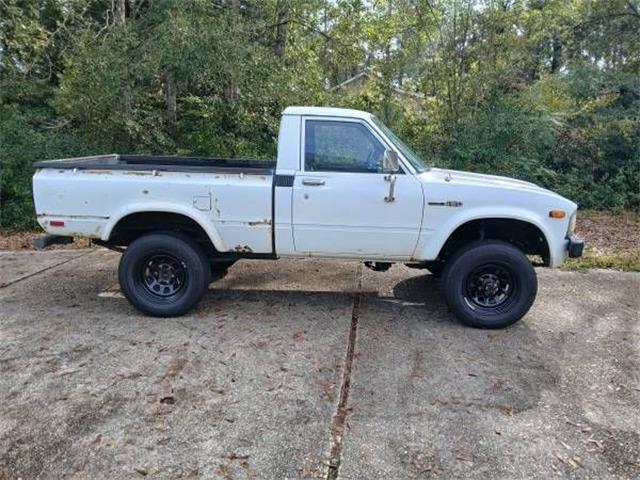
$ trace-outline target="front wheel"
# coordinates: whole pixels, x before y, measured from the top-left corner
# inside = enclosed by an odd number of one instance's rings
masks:
[[[446,300],[453,313],[466,325],[482,328],[503,328],[520,320],[528,311],[534,302],[537,292],[537,278],[532,264],[520,250],[505,242],[490,240],[475,242],[461,249],[450,258],[444,272],[444,291]]]
[[[208,287],[210,276],[208,261],[201,248],[187,237],[171,233],[152,233],[140,237],[129,245],[121,258],[118,274],[122,291],[131,304],[144,313],[152,316],[163,317],[170,317],[183,315],[188,311],[202,298]]]

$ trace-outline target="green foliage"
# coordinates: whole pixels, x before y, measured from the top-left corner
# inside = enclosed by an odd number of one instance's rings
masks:
[[[22,78],[20,82],[0,82],[0,185],[0,226],[6,228],[26,229],[36,227],[33,205],[30,179],[33,174],[32,162],[41,159],[90,154],[98,147],[90,138],[83,138],[62,124],[50,123],[55,120],[55,114],[46,101],[51,96],[50,89],[44,81],[26,81]]]
[[[556,145],[547,161],[548,167],[556,173],[549,185],[560,193],[574,199],[588,208],[619,210],[625,208],[640,209],[640,77],[608,72],[600,72],[591,67],[578,69],[563,79],[566,83],[564,98],[557,94],[556,100],[567,104],[556,136]]]
[[[640,4],[626,0],[535,0],[524,2],[477,0],[388,0],[372,2],[357,0],[160,0],[154,1],[108,0],[0,0],[0,228],[27,228],[34,225],[30,187],[31,163],[38,159],[116,152],[163,153],[269,158],[274,157],[280,112],[288,105],[327,105],[353,107],[374,112],[433,165],[518,177],[538,183],[577,201],[582,208],[640,209],[640,41]],[[340,88],[331,88],[363,71],[368,76]]]

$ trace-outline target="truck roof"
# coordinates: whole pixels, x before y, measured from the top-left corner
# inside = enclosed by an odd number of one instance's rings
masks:
[[[320,116],[343,117],[366,119],[371,119],[371,114],[367,112],[351,109],[328,107],[298,106],[290,106],[284,110],[283,115],[301,115]]]

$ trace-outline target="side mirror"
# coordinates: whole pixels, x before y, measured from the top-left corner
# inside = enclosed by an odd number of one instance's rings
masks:
[[[396,151],[387,149],[385,152],[383,159],[383,168],[384,172],[390,173],[394,173],[398,172],[400,168],[399,163],[399,157]]]

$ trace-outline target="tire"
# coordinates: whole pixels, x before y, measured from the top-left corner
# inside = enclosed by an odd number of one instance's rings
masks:
[[[232,261],[216,262],[210,262],[210,271],[211,269],[210,283],[216,282],[216,281],[220,280],[225,277],[228,272],[228,270],[232,265],[236,263],[236,260],[230,260]]]
[[[152,233],[140,237],[129,245],[122,256],[119,266],[118,276],[122,292],[132,305],[145,314],[157,317],[171,317],[183,315],[196,305],[207,290],[210,278],[209,263],[201,248],[187,237],[173,233]]]
[[[501,241],[487,240],[472,243],[462,248],[449,259],[443,272],[445,297],[450,310],[466,325],[479,328],[502,328],[517,322],[528,312],[534,301],[537,293],[537,277],[532,264],[520,250],[509,244]]]

